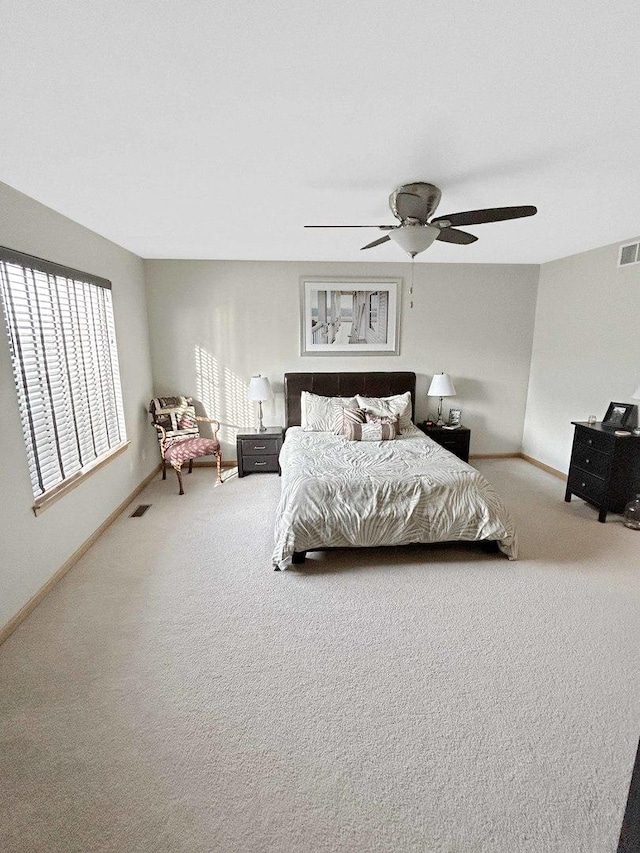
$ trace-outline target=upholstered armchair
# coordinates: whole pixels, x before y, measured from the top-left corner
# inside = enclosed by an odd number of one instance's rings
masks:
[[[189,462],[188,473],[192,472],[193,459],[205,456],[212,456],[216,458],[218,483],[222,484],[221,469],[222,458],[220,444],[216,436],[221,425],[217,420],[205,417],[197,416],[191,398],[176,396],[170,397],[153,398],[149,406],[152,421],[157,433],[162,462],[162,478],[166,480],[166,470],[167,462],[176,472],[179,485],[179,494],[184,495],[182,475],[182,467],[185,462]],[[205,438],[200,435],[199,421],[211,424],[213,438]]]

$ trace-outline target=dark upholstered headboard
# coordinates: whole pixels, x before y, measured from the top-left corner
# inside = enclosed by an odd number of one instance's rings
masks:
[[[416,376],[415,372],[336,372],[332,373],[285,373],[284,378],[285,406],[285,427],[299,426],[301,422],[301,392],[306,391],[323,396],[338,396],[349,397],[357,394],[370,397],[385,397],[410,392],[412,404],[412,419],[415,408],[415,398]]]

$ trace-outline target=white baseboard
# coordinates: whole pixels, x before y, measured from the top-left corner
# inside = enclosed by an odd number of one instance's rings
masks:
[[[519,456],[530,464],[543,470],[562,480],[566,481],[567,477],[567,474],[562,472],[523,453],[520,453]]]

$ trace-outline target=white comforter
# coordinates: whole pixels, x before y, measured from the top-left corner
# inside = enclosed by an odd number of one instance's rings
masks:
[[[288,429],[280,457],[282,476],[282,492],[276,519],[273,564],[282,569],[290,563],[293,553],[327,547],[357,547],[452,541],[496,540],[500,549],[511,559],[517,558],[516,533],[510,516],[491,485],[476,469],[459,459],[413,427],[393,441],[377,442],[349,441],[326,432],[306,432],[297,426]]]

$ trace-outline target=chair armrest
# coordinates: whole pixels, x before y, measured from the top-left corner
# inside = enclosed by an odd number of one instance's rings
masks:
[[[167,437],[165,428],[158,424],[152,421],[152,424],[156,430],[159,444],[162,456],[164,455],[166,448],[166,443]]]
[[[209,423],[212,427],[212,433],[215,439],[220,428],[220,422],[215,419],[210,418],[202,416],[196,416],[196,420],[200,422],[204,422]]]
[[[220,421],[218,421],[214,418],[206,418],[201,415],[196,415],[196,420],[201,421],[206,424],[216,424],[215,429],[211,431],[215,433],[220,429]]]

